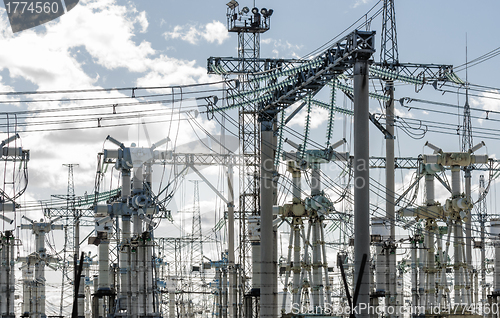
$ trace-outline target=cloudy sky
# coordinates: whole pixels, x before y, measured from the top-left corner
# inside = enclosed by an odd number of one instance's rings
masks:
[[[189,99],[190,95],[170,86],[218,82],[220,77],[206,74],[206,59],[210,56],[237,56],[237,37],[226,30],[226,1],[114,0],[82,0],[73,10],[50,23],[13,34],[5,11],[0,16],[0,88],[2,104],[2,139],[15,130],[20,134],[22,147],[30,150],[29,183],[26,193],[19,203],[50,199],[50,194],[65,194],[67,185],[67,163],[80,164],[74,171],[76,195],[93,192],[98,153],[104,148],[117,148],[104,140],[110,134],[128,145],[133,142],[145,146],[148,142],[141,122],[146,121],[150,140],[154,142],[168,135],[178,146],[207,137],[206,133],[177,111],[204,110],[205,101]],[[500,47],[496,34],[500,2],[492,0],[478,2],[450,0],[396,1],[397,27],[400,62],[463,65],[466,60],[466,36],[469,61]],[[309,2],[276,0],[242,1],[240,5],[272,8],[271,29],[261,37],[261,57],[300,58],[320,47],[352,25],[376,4],[377,0],[314,0]],[[500,110],[496,88],[500,86],[498,57],[470,67],[468,77],[471,83],[484,86],[471,93],[470,105],[478,110],[473,112],[472,126],[495,130],[499,123],[485,120],[487,110]],[[415,140],[399,131],[396,144],[397,156],[416,157],[424,151],[423,145],[427,139],[449,151],[459,151],[459,138],[452,133],[461,122],[460,117],[415,109],[409,111],[397,104],[397,113],[408,118],[450,123],[447,134],[428,132],[423,139]],[[458,105],[464,105],[465,96],[454,88],[442,88],[448,92],[434,90],[429,84],[417,94],[413,85],[397,85],[395,98],[410,97]],[[203,216],[207,231],[217,223],[224,208],[205,185],[200,184]],[[317,144],[324,144],[326,112],[313,108],[312,117],[312,137]],[[192,183],[185,183],[184,190],[173,202],[173,209],[187,209],[192,199]],[[473,141],[486,140],[489,155],[498,154],[498,137],[483,130]],[[378,157],[384,155],[382,135],[374,128],[371,135],[371,154]],[[137,104],[141,96],[157,94],[176,101],[146,106]],[[195,120],[211,134],[220,134],[220,124],[200,114]],[[342,139],[346,120],[339,114],[335,119],[334,140]],[[204,169],[214,183],[222,182],[220,168]],[[302,133],[305,113],[290,122],[290,128]],[[11,92],[39,92],[77,90],[56,94],[12,95],[4,94]],[[381,15],[371,21],[371,29],[378,31],[376,43],[380,43]],[[398,187],[410,181],[410,173],[397,173]],[[336,105],[350,107],[350,102],[339,93]],[[99,122],[114,111],[125,118]],[[109,188],[118,183],[109,173],[104,185]],[[134,92],[120,89],[128,87],[158,87]],[[31,209],[26,213],[33,217],[42,217],[41,210]],[[12,178],[12,164],[5,165],[6,178]],[[371,110],[380,112],[380,104],[372,99]],[[374,171],[371,175],[383,181],[383,171]],[[430,104],[411,105],[431,110],[437,107]],[[183,217],[175,216],[179,233]],[[496,207],[496,197],[489,201],[491,210]],[[459,108],[445,110],[454,114],[460,113]],[[492,91],[489,99],[483,98],[485,91]],[[346,136],[350,142],[349,123],[348,119]],[[472,183],[476,185],[479,176],[475,173]],[[185,179],[200,179],[192,173]],[[459,76],[465,80],[465,73],[462,67]],[[373,84],[373,90],[381,88],[378,82]],[[237,133],[234,126],[228,125],[228,130]],[[489,118],[498,118],[498,114],[490,113]],[[440,191],[441,199],[446,196],[445,191]],[[205,89],[220,89],[215,85]],[[101,88],[117,90],[96,91]],[[372,202],[382,204],[379,198]],[[70,123],[60,123],[69,118]],[[198,96],[210,96],[199,92]],[[185,230],[189,232],[189,220]],[[167,113],[175,110],[175,115]]]

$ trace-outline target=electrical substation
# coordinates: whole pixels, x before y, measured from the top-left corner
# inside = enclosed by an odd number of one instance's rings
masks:
[[[36,201],[25,200],[30,164],[38,159],[22,146],[23,130],[11,123],[2,131],[1,154],[4,182],[0,195],[1,214],[0,311],[1,318],[28,317],[121,318],[245,318],[354,317],[358,318],[495,317],[499,316],[500,276],[500,215],[486,207],[500,170],[500,160],[487,152],[488,138],[473,138],[469,90],[474,86],[454,73],[454,66],[405,60],[398,52],[395,0],[382,0],[342,34],[304,58],[268,58],[260,55],[261,38],[270,30],[274,10],[231,0],[226,6],[227,30],[238,43],[234,57],[207,57],[207,73],[219,77],[219,82],[164,87],[120,89],[138,101],[135,106],[148,107],[162,99],[162,116],[184,122],[206,135],[184,145],[177,143],[178,127],[156,140],[145,119],[137,125],[148,141],[144,145],[113,131],[102,138],[103,149],[97,152],[93,186],[83,194],[74,193],[79,163],[65,163],[59,172],[67,178],[67,193]],[[425,102],[417,95],[427,90],[464,91],[466,101],[458,107],[461,125],[456,132],[461,148],[427,136],[429,126],[440,124],[409,116],[405,118],[396,108],[412,109]],[[200,197],[207,193],[220,204],[214,227],[207,228]],[[420,146],[410,153],[396,154],[397,141],[405,134],[418,141]],[[114,116],[124,116],[122,110],[129,101],[118,101],[109,112],[97,119],[98,127]],[[383,140],[385,156],[370,155],[370,142]],[[414,97],[397,96],[394,88],[403,84],[414,89]],[[315,110],[325,115],[326,123],[313,131]],[[335,118],[343,118],[343,134],[334,131]],[[216,127],[216,136],[200,123],[200,117]],[[303,132],[289,126],[294,120],[304,121]],[[31,217],[27,211],[43,212],[43,219]],[[409,177],[402,182],[396,181],[397,172]]]

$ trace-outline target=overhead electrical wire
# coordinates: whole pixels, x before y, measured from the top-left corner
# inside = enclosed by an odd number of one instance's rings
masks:
[[[490,59],[500,55],[500,47],[498,47],[494,49],[472,60],[468,61],[465,63],[454,67],[454,72],[458,72],[487,61]]]
[[[383,6],[376,11],[373,15],[368,18],[368,14],[374,10],[383,0],[379,0],[376,4],[371,7],[366,13],[357,20],[342,31],[337,35],[324,44],[302,57],[301,59],[307,59],[317,54],[321,51],[324,51],[324,49],[331,46],[333,42],[339,38],[348,31],[354,29],[360,29],[364,27],[369,23],[371,23],[372,20],[383,12]],[[357,23],[363,20],[364,19],[366,20],[358,26],[354,27]]]
[[[40,91],[32,91],[10,92],[0,92],[0,96],[3,95],[7,96],[18,95],[35,95],[58,94],[66,94],[79,93],[98,92],[121,91],[129,91],[133,92],[141,90],[148,90],[171,89],[183,89],[195,87],[214,85],[219,85],[234,80],[222,80],[220,81],[204,83],[198,83],[182,85],[162,86],[150,86],[128,87],[99,88],[80,89],[70,90],[62,90]]]

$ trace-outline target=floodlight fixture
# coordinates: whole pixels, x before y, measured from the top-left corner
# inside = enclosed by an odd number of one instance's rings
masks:
[[[258,8],[254,7],[252,10],[253,15],[254,14],[258,14],[259,11]]]
[[[230,2],[226,4],[230,9],[234,9],[235,7],[239,5],[240,4],[236,1],[235,0],[231,0]]]
[[[243,6],[242,13],[246,14],[251,10],[249,8],[245,6],[244,8]]]
[[[262,15],[267,16],[268,10],[266,8],[262,8],[260,12],[261,12]]]
[[[269,9],[268,11],[267,9],[267,17],[270,17],[273,13],[273,9]]]

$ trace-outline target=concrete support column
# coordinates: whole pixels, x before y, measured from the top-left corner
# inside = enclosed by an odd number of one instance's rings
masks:
[[[143,258],[140,255],[141,248],[139,242],[136,242],[131,248],[131,280],[130,280],[132,296],[131,307],[131,314],[133,318],[140,316],[139,308],[142,298],[141,299],[142,294],[139,286],[139,281],[141,276],[140,269],[140,260]],[[132,215],[133,229],[133,237],[137,239],[142,231],[142,222],[137,214]]]
[[[287,270],[286,273],[283,292],[282,297],[282,302],[281,313],[286,313],[286,309],[287,299],[289,294],[288,291],[289,291],[288,287],[290,275],[290,271]],[[293,270],[291,264],[292,251],[293,247],[294,232],[292,228],[290,231],[288,250],[287,253],[286,263],[285,263],[288,268],[289,266],[292,272]]]
[[[321,223],[320,224],[320,234],[322,250],[323,262],[324,274],[325,290],[326,300],[325,298],[326,304],[332,304],[331,292],[331,288],[329,279],[328,268],[328,264],[326,250],[324,234],[324,229]]]
[[[427,277],[427,282],[425,291],[427,296],[426,299],[426,304],[431,307],[435,305],[435,260],[434,237],[434,228],[435,224],[431,221],[426,221],[429,223],[426,227],[426,237],[427,259],[426,269]]]
[[[389,244],[395,244],[395,188],[395,177],[394,138],[386,138],[386,214],[386,218],[389,223]],[[394,307],[397,305],[397,288],[396,251],[392,252],[389,248],[386,254],[387,272],[387,280],[386,295],[387,305]],[[391,81],[386,81],[386,93],[389,97],[389,99],[386,103],[386,131],[392,136],[394,136],[394,83]],[[398,310],[394,310],[395,314],[390,314],[389,317],[394,317],[398,316]]]
[[[462,296],[462,290],[464,286],[464,282],[462,272],[462,247],[463,241],[462,226],[460,218],[456,216],[455,223],[453,228],[454,232],[454,277],[454,304],[460,304],[465,300]],[[460,179],[460,170],[459,166],[451,166],[452,182],[451,186],[452,192],[452,198],[455,198],[459,196],[461,192]]]
[[[274,318],[278,316],[277,295],[273,292],[277,287],[277,274],[276,261],[274,258],[274,244],[273,215],[273,209],[275,188],[274,175],[274,158],[276,146],[276,140],[273,130],[274,123],[272,119],[264,118],[261,123],[261,179],[260,187],[261,209],[261,265],[260,314],[262,318]]]
[[[471,209],[466,210],[467,218],[464,223],[465,229],[465,259],[464,261],[466,265],[465,270],[465,274],[468,277],[466,287],[465,285],[466,291],[469,301],[471,301],[472,297],[472,290],[471,286],[473,279],[472,254],[472,240]],[[472,203],[471,196],[471,171],[466,166],[464,169],[465,185],[465,190],[466,198]]]
[[[123,215],[121,220],[122,234],[122,239],[120,253],[120,292],[118,296],[120,303],[120,309],[125,310],[129,315],[130,311],[131,298],[130,273],[130,262],[129,258],[130,248],[130,216]]]
[[[3,236],[0,245],[1,249],[0,254],[0,292],[3,297],[0,297],[0,315],[6,314],[7,310],[7,279],[8,281],[7,270],[8,259],[7,254],[7,245],[3,241]]]
[[[313,263],[312,264],[313,279],[312,284],[312,305],[314,309],[318,306],[321,306],[320,301],[320,290],[322,286],[321,275],[320,246],[318,246],[319,237],[318,228],[318,221],[313,219],[312,228],[312,251],[313,253],[312,258]]]
[[[226,268],[222,268],[222,318],[227,318],[228,316],[228,275],[227,270]]]
[[[412,239],[411,244],[411,289],[412,299],[411,306],[414,307],[418,306],[418,289],[417,284],[418,280],[417,261],[417,245],[415,239]]]
[[[235,258],[235,241],[234,218],[234,197],[233,174],[233,168],[231,164],[227,168],[228,201],[227,207],[228,209],[228,259],[229,281],[229,318],[235,318],[238,316],[237,295],[236,273]]]
[[[353,164],[354,168],[354,229],[355,233],[354,242],[354,282],[358,282],[358,277],[361,277],[359,289],[358,304],[353,304],[353,306],[359,306],[359,304],[368,307],[370,302],[370,273],[368,263],[370,259],[370,235],[366,235],[371,232],[369,228],[370,216],[370,209],[369,204],[370,200],[369,185],[369,109],[368,89],[369,85],[368,70],[369,67],[367,59],[357,59],[354,65],[354,160]],[[367,263],[363,272],[360,271],[363,255],[366,255]],[[359,313],[358,318],[369,318],[368,310]]]
[[[101,291],[106,290],[110,290],[109,277],[109,243],[108,239],[104,239],[106,240],[101,241],[99,245],[99,269],[98,286],[98,290]]]
[[[427,252],[426,251],[423,242],[423,240],[421,240],[418,245],[419,245],[418,252],[419,252],[418,267],[419,276],[418,279],[419,279],[418,286],[419,302],[419,306],[425,306],[425,276],[424,265],[426,261]]]
[[[293,229],[294,236],[293,245],[294,243],[294,248],[293,273],[293,288],[292,292],[293,304],[300,304],[301,295],[300,290],[301,292],[301,283],[300,279],[301,269],[301,261],[300,257],[301,251],[301,241],[300,228],[297,224]]]

